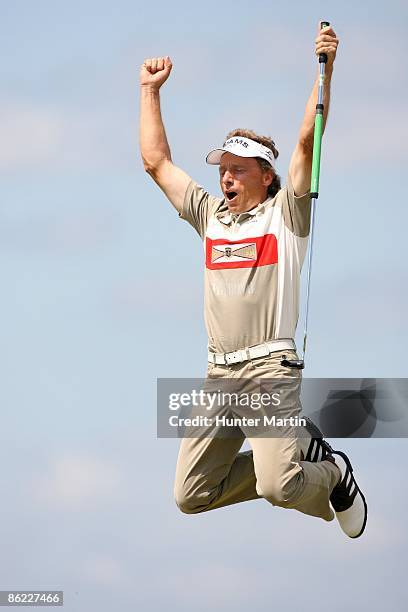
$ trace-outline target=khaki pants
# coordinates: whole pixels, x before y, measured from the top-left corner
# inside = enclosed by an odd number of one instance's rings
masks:
[[[177,464],[175,483],[175,499],[180,510],[186,513],[198,513],[262,497],[274,505],[292,509],[330,521],[335,517],[329,503],[330,495],[339,478],[339,469],[329,461],[312,462],[304,461],[311,436],[305,429],[301,436],[294,434],[293,428],[288,427],[287,435],[275,437],[253,436],[247,438],[252,450],[247,452],[239,452],[246,437],[243,431],[239,430],[224,437],[213,436],[187,437],[182,438]],[[207,380],[228,379],[296,378],[301,379],[300,371],[281,366],[282,352],[276,352],[265,358],[260,358],[229,366],[208,364]],[[290,416],[298,416],[301,410],[300,401],[294,401],[289,410]],[[283,351],[289,359],[297,359],[295,351]]]

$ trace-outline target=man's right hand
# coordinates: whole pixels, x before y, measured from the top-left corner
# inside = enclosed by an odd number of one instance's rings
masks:
[[[169,76],[172,69],[172,63],[170,57],[155,58],[150,58],[145,60],[141,67],[140,74],[140,86],[149,86],[159,90],[160,88]]]

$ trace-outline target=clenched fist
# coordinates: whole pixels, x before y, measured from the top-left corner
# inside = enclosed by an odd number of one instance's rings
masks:
[[[317,37],[315,41],[315,50],[316,56],[324,52],[327,56],[327,66],[331,66],[335,59],[338,45],[339,41],[332,27],[328,26],[321,29],[319,23],[319,32]]]
[[[140,86],[148,86],[159,89],[162,86],[169,76],[172,69],[172,63],[170,57],[151,58],[145,60],[141,67],[140,74]]]

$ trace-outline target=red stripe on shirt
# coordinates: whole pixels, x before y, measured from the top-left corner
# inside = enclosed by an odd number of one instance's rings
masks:
[[[275,264],[278,262],[277,240],[275,234],[268,234],[258,237],[250,237],[243,239],[234,241],[230,241],[223,239],[218,239],[212,240],[206,236],[206,267],[211,270],[224,269],[249,268]],[[218,263],[217,261],[213,262],[211,256],[213,246],[224,245],[222,246],[245,244],[251,244],[255,243],[257,256],[256,260],[247,260],[243,257],[241,261],[222,262]]]

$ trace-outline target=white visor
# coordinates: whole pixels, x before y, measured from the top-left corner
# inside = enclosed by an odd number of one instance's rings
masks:
[[[219,164],[222,156],[226,152],[228,152],[241,157],[259,157],[266,160],[273,168],[275,159],[272,150],[248,138],[236,136],[229,139],[224,143],[222,148],[214,149],[206,156],[206,163],[215,165]]]

